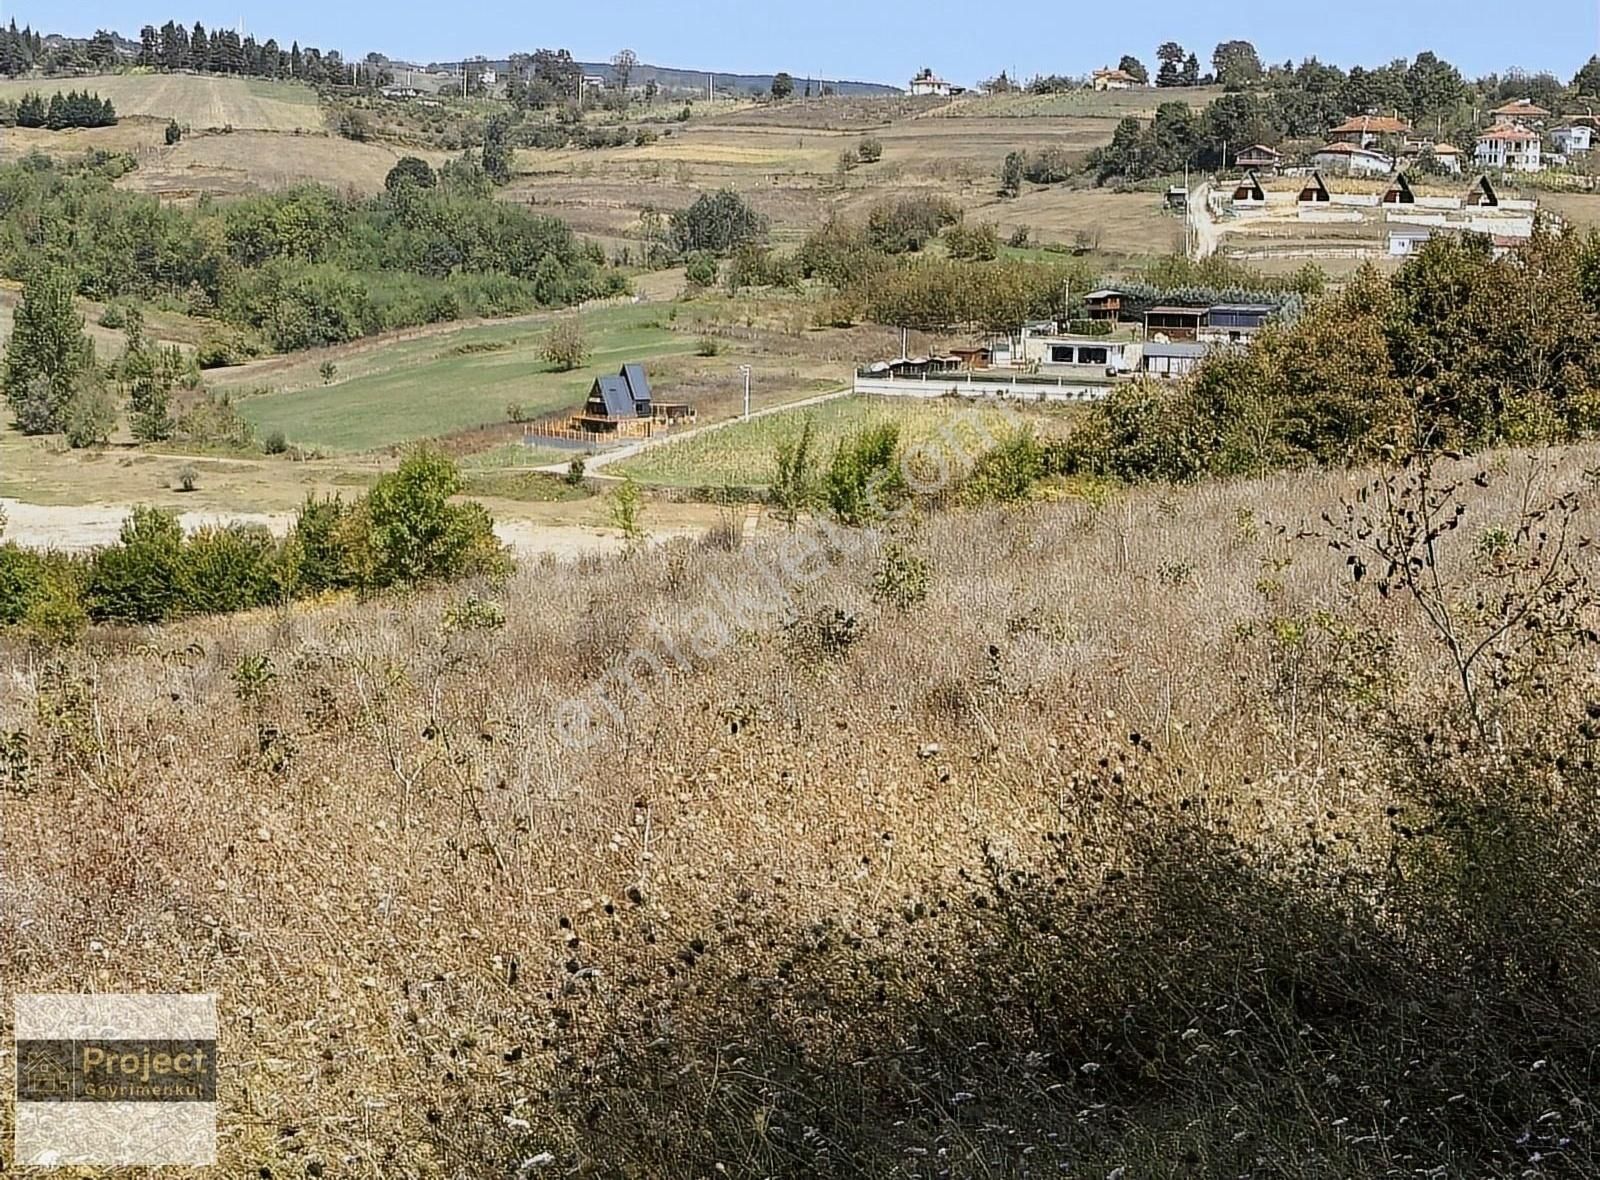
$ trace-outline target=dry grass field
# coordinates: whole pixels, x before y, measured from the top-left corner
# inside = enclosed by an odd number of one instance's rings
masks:
[[[1355,490],[1357,475],[1312,473],[1077,503],[903,517],[891,532],[679,544],[623,560],[525,568],[510,582],[117,634],[48,657],[15,642],[0,646],[0,790],[7,828],[0,957],[18,990],[217,992],[223,1175],[978,1177],[1064,1174],[1165,1178],[1592,1175],[1595,794],[1578,730],[1596,686],[1590,657],[1554,646],[1525,680],[1525,652],[1494,672],[1499,751],[1469,741],[1442,646],[1407,601],[1353,588],[1344,557],[1294,535]],[[1517,523],[1523,459],[1507,455],[1443,549],[1451,593],[1498,585],[1473,538]],[[927,562],[926,598],[874,595],[907,554]],[[1571,449],[1539,493],[1581,486],[1600,453]]]
[[[635,235],[645,208],[669,211],[687,205],[701,192],[732,185],[771,220],[778,242],[794,242],[833,215],[858,216],[876,202],[902,193],[934,190],[959,202],[973,215],[1011,228],[1026,223],[1047,240],[1071,240],[1078,230],[1100,223],[1113,250],[1138,255],[1167,252],[1173,239],[1156,194],[1034,190],[1016,202],[1000,202],[995,195],[998,171],[1008,152],[1061,149],[1080,154],[1109,141],[1118,117],[1155,108],[1151,99],[1136,91],[1130,95],[1069,95],[1023,101],[1026,96],[942,100],[833,99],[739,108],[653,129],[667,134],[653,143],[612,149],[519,152],[517,176],[506,197],[549,209],[582,231],[619,240]],[[869,133],[884,145],[882,161],[840,174],[839,154]],[[1209,101],[1210,91],[1193,91],[1180,96],[1186,101]]]
[[[57,89],[87,90],[111,100],[120,118],[173,119],[195,130],[227,127],[284,132],[321,130],[323,123],[315,90],[296,83],[197,75],[127,73],[62,79],[0,80],[0,97],[14,101],[31,92],[53,93]]]
[[[448,158],[445,153],[373,143],[358,143],[324,132],[301,134],[254,131],[196,133],[171,146],[151,145],[136,153],[139,166],[119,181],[120,188],[174,198],[201,194],[227,195],[282,188],[305,182],[321,183],[337,190],[369,194],[381,191],[385,177],[398,159],[405,155],[419,156],[438,166]]]

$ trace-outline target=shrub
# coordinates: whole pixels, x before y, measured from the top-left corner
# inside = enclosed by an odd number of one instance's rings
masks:
[[[1036,482],[1045,474],[1045,452],[1030,428],[1020,428],[993,448],[981,455],[962,485],[960,498],[965,503],[974,505],[988,503],[1016,503],[1028,499]]]
[[[190,493],[198,490],[199,474],[193,466],[185,465],[178,474],[178,490],[185,493]]]
[[[644,525],[644,502],[638,486],[631,477],[625,477],[611,495],[608,509],[612,526],[622,534],[627,549],[631,552],[643,544],[646,536]]]
[[[872,595],[875,602],[890,606],[903,615],[925,601],[929,593],[930,575],[928,561],[909,552],[899,542],[889,542],[884,547],[880,562],[873,578]]]
[[[717,282],[718,266],[715,255],[702,251],[691,254],[686,261],[685,274],[686,281],[693,287],[701,289],[709,288]]]
[[[85,590],[88,615],[95,620],[157,624],[174,615],[179,599],[183,536],[175,515],[149,506],[134,507],[121,529],[119,544],[97,552],[90,563]]]
[[[894,422],[865,427],[840,443],[834,453],[825,479],[824,490],[828,504],[840,522],[850,525],[861,525],[882,518],[898,501],[904,492],[904,481],[896,463],[899,429]]]
[[[696,355],[703,357],[713,357],[719,355],[722,346],[720,340],[713,336],[705,335],[698,339],[696,347]]]
[[[97,376],[82,377],[65,407],[63,427],[68,445],[74,448],[98,447],[106,444],[116,424],[116,405],[104,384]]]
[[[1008,197],[1019,196],[1024,177],[1025,159],[1024,153],[1013,151],[1006,156],[1000,171],[999,186],[1000,195]]]
[[[867,238],[875,248],[893,254],[919,251],[926,242],[947,226],[956,224],[962,217],[961,209],[945,197],[918,195],[880,203],[869,212],[866,228]]]
[[[288,449],[288,444],[284,431],[275,429],[267,434],[262,445],[264,452],[269,455],[280,455],[286,453]]]
[[[463,490],[462,478],[455,464],[441,453],[424,447],[410,452],[396,471],[378,478],[359,508],[369,535],[370,565],[365,574],[368,586],[405,585],[477,575],[498,576],[507,570],[507,562],[486,511],[477,503],[451,504],[451,497]]]
[[[438,179],[433,169],[426,161],[414,156],[406,156],[397,161],[385,177],[385,189],[392,194],[396,193],[405,188],[431,189],[437,185]]]
[[[338,368],[335,362],[331,360],[325,360],[319,366],[318,372],[325,386],[331,384],[337,376]]]
[[[1023,174],[1029,182],[1041,185],[1057,184],[1069,179],[1076,173],[1077,169],[1072,158],[1064,149],[1051,147],[1027,158]]]
[[[230,525],[226,527],[202,529],[186,540],[182,548],[177,581],[178,610],[184,614],[228,613],[268,604],[278,599],[280,588],[277,546],[269,531],[261,526]]]
[[[0,625],[14,625],[22,622],[28,612],[45,592],[46,567],[44,558],[33,550],[23,548],[13,543],[0,544]]]
[[[311,495],[300,508],[294,526],[286,539],[284,560],[285,576],[299,595],[313,595],[354,587],[358,579],[349,559],[345,543],[345,524],[349,511],[339,496],[321,499]]]
[[[569,463],[567,471],[564,477],[566,483],[573,487],[581,487],[584,483],[586,467],[583,455],[575,455]]]
[[[998,257],[1000,246],[997,230],[992,224],[970,225],[963,221],[949,227],[943,235],[950,258],[971,261],[989,261]]]
[[[862,163],[875,163],[882,159],[884,150],[882,142],[875,137],[869,136],[862,139],[856,148],[856,154]]]
[[[508,420],[515,424],[520,424],[528,421],[528,413],[526,408],[521,402],[513,402],[508,404],[506,411]]]
[[[183,130],[174,118],[169,120],[164,132],[164,138],[166,146],[173,146],[179,143],[183,136]]]
[[[553,325],[548,334],[542,350],[543,357],[558,371],[570,371],[582,365],[589,356],[589,348],[580,322],[575,318],[565,318]]]

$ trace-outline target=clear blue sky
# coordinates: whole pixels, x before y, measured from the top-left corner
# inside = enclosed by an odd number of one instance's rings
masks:
[[[1375,64],[1431,48],[1473,76],[1515,68],[1552,71],[1566,80],[1600,45],[1600,0],[1342,0],[1336,3],[1295,3],[1282,0],[1082,2],[1023,0],[980,5],[969,0],[678,0],[589,0],[585,2],[431,3],[420,0],[276,0],[272,4],[175,0],[0,0],[0,11],[43,30],[85,35],[107,26],[134,37],[141,25],[173,19],[232,27],[241,19],[258,38],[295,39],[359,56],[372,49],[406,60],[444,60],[474,54],[495,58],[544,46],[568,48],[584,60],[602,60],[628,46],[651,64],[754,73],[777,71],[903,84],[919,66],[927,65],[954,81],[971,84],[1004,68],[1025,78],[1036,73],[1082,74],[1132,51],[1149,65],[1157,42],[1174,38],[1206,61],[1217,41],[1250,39],[1268,62],[1314,55],[1341,65]]]

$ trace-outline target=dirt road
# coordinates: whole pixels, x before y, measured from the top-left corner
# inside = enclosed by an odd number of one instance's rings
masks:
[[[602,474],[605,468],[632,458],[650,448],[684,440],[694,436],[726,428],[746,420],[741,417],[734,417],[712,423],[641,440],[584,457],[584,474],[605,480],[621,478]],[[752,419],[820,404],[849,395],[854,391],[850,388],[843,388],[810,397],[753,410],[750,415]],[[567,473],[570,461],[564,461],[532,469],[540,473],[562,475]]]
[[[33,548],[79,553],[115,543],[131,505],[44,506],[0,498],[7,520],[2,539]],[[527,520],[503,519],[496,521],[495,533],[522,560],[539,560],[547,555],[559,560],[572,560],[588,554],[608,554],[620,551],[624,541],[614,530],[578,525],[553,525]],[[236,524],[262,525],[282,537],[293,523],[293,513],[267,513],[204,511],[179,514],[182,528],[190,532],[203,527]],[[704,530],[680,524],[651,530],[651,541],[660,542],[679,536],[695,535]]]

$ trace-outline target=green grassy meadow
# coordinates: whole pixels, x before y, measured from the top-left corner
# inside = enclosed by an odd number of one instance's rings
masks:
[[[312,384],[323,358],[318,353],[273,372],[262,383],[288,392],[264,392],[242,397],[239,408],[261,436],[279,429],[295,445],[350,452],[365,451],[505,420],[509,404],[519,403],[529,418],[580,404],[596,376],[616,370],[622,363],[693,353],[696,341],[656,325],[660,309],[631,306],[590,311],[581,317],[592,353],[586,365],[570,372],[555,372],[540,354],[546,326],[525,323],[476,327],[445,335],[400,342],[337,359],[338,373],[331,384]],[[249,374],[234,379],[248,386]]]
[[[674,487],[765,486],[772,476],[777,448],[785,439],[797,438],[808,415],[814,422],[816,466],[823,466],[838,442],[862,428],[886,422],[898,424],[905,447],[934,464],[943,462],[959,468],[1021,424],[1044,436],[1064,430],[1074,411],[1067,407],[1009,406],[983,401],[848,396],[817,405],[769,415],[707,431],[680,441],[654,447],[609,469],[610,474],[631,476],[640,483]]]

